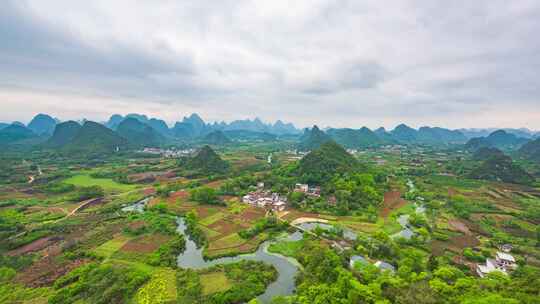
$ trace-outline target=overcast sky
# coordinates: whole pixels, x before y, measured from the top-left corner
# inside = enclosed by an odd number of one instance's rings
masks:
[[[42,111],[64,120],[86,118],[101,121],[116,113],[125,114],[134,112],[162,118],[170,123],[196,111],[206,120],[229,120],[259,117],[265,121],[280,119],[304,126],[316,123],[322,126],[347,127],[393,127],[401,121],[412,126],[433,125],[453,128],[468,127],[526,127],[540,130],[540,0],[410,1],[350,1],[298,0],[142,1],[3,0],[0,11],[0,121],[27,120]]]

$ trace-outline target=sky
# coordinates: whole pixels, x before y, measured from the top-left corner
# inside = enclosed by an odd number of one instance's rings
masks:
[[[208,121],[226,121],[258,117],[265,121],[283,120],[301,127],[312,125],[358,128],[362,126],[392,128],[401,122],[417,128],[426,125],[452,128],[487,127],[524,127],[540,131],[540,0],[507,1],[489,0],[461,1],[340,0],[250,1],[239,0],[149,1],[105,0],[83,1],[59,0],[3,0],[0,12],[0,121],[29,121],[36,113],[47,113],[62,120],[85,118],[102,122],[112,114],[139,113],[161,118],[170,124],[195,111]]]

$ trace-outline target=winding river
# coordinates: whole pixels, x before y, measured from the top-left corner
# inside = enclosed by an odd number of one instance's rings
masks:
[[[277,280],[268,285],[264,293],[257,297],[262,303],[269,303],[273,297],[292,295],[295,289],[295,278],[301,266],[295,259],[278,254],[269,252],[268,248],[275,240],[263,242],[254,253],[238,255],[233,257],[225,257],[212,260],[205,260],[203,257],[203,248],[198,248],[193,240],[187,235],[186,231],[187,227],[183,218],[178,216],[177,221],[177,232],[186,236],[186,248],[183,253],[177,257],[177,266],[184,268],[188,268],[197,270],[206,268],[221,264],[232,263],[238,262],[243,260],[260,261],[274,266],[278,273]],[[133,204],[123,207],[121,211],[130,212],[136,212],[143,213],[146,205],[151,198],[149,197]],[[311,231],[317,227],[327,230],[334,226],[327,224],[306,222],[300,225],[303,229]],[[293,233],[290,233],[280,237],[276,240],[295,241],[303,239],[303,233],[297,230]],[[351,240],[356,239],[356,234],[348,229],[344,229],[344,238]]]
[[[197,248],[196,243],[186,236],[186,248],[184,252],[178,256],[177,260],[178,266],[183,268],[200,269],[206,268],[221,264],[238,262],[244,260],[261,261],[274,266],[278,273],[278,278],[267,287],[266,291],[257,298],[264,303],[269,303],[272,298],[280,295],[284,296],[293,294],[295,287],[295,277],[300,267],[299,263],[294,259],[277,254],[268,252],[268,247],[273,241],[267,241],[261,244],[255,253],[249,254],[244,254],[232,257],[227,257],[206,261],[203,257],[203,248]],[[186,235],[186,226],[183,218],[178,218],[177,223],[177,231],[182,234]],[[291,241],[302,239],[302,233],[296,232],[288,235],[284,239]]]

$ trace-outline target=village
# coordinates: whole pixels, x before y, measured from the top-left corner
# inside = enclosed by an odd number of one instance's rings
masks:
[[[287,197],[274,192],[269,191],[264,189],[265,185],[264,182],[259,182],[257,185],[257,190],[251,192],[247,194],[242,197],[242,202],[256,207],[263,208],[269,211],[278,212],[284,211],[288,205]],[[307,196],[320,197],[321,188],[319,186],[315,186],[311,187],[307,184],[301,184],[297,183],[293,191],[303,193]]]

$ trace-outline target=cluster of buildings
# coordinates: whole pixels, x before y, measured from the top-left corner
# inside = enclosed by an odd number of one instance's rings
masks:
[[[295,186],[294,191],[297,192],[301,192],[309,196],[318,197],[320,197],[321,192],[321,188],[318,186],[311,186],[311,187],[307,184],[301,184],[297,183]]]
[[[197,150],[191,148],[189,149],[183,149],[181,150],[171,149],[151,148],[147,147],[142,150],[137,152],[149,154],[160,155],[167,158],[176,158],[185,156],[189,156],[195,153],[196,151]]]
[[[510,245],[504,245],[499,249],[502,249],[496,253],[495,259],[486,259],[485,264],[481,264],[477,265],[476,270],[477,274],[481,277],[485,277],[489,273],[495,271],[499,271],[505,274],[517,268],[516,259],[509,253],[512,248]]]
[[[258,183],[257,190],[249,193],[242,197],[242,201],[247,204],[261,208],[263,208],[277,212],[285,210],[287,203],[287,199],[277,193],[273,193],[269,191],[264,191],[264,183]]]

